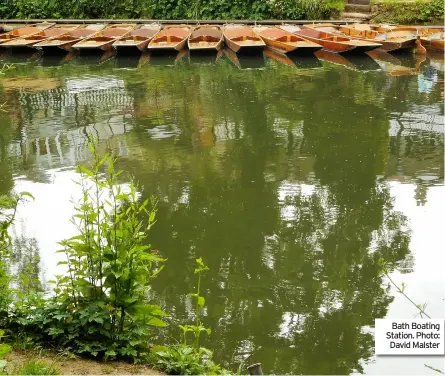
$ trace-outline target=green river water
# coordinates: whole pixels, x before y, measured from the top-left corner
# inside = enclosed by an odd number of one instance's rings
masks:
[[[135,177],[144,188],[143,196],[155,195],[159,199],[157,221],[150,235],[150,243],[168,259],[166,267],[152,287],[156,299],[177,323],[193,320],[193,307],[185,294],[193,290],[195,259],[201,256],[211,270],[203,279],[203,294],[207,297],[203,323],[213,331],[202,344],[214,350],[216,361],[235,370],[242,359],[247,363],[262,362],[265,373],[334,374],[431,374],[424,364],[443,369],[443,359],[374,357],[373,324],[377,317],[412,318],[417,310],[389,284],[375,263],[381,257],[392,267],[394,282],[407,284],[407,292],[414,301],[428,304],[426,310],[434,318],[443,318],[444,212],[444,57],[386,56],[376,60],[368,58],[279,60],[274,56],[239,59],[227,54],[217,58],[198,58],[186,55],[177,57],[107,58],[42,59],[1,55],[0,60],[16,63],[16,68],[0,79],[0,103],[7,102],[0,113],[0,193],[27,190],[35,196],[35,200],[20,206],[14,231],[22,240],[35,239],[40,253],[42,277],[48,279],[57,272],[57,241],[74,234],[69,220],[73,210],[69,200],[79,196],[74,165],[88,160],[87,135],[98,137],[100,152],[110,151],[119,156],[118,167]],[[172,324],[156,341],[161,342],[177,334]]]

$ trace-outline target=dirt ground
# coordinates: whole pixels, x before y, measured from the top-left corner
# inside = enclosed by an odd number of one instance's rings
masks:
[[[14,368],[23,364],[26,360],[35,359],[43,360],[56,365],[61,375],[145,375],[165,375],[165,374],[142,365],[136,365],[123,362],[113,361],[103,362],[80,358],[72,359],[64,358],[46,354],[45,355],[31,354],[28,352],[13,351],[8,357],[7,371],[12,372]]]

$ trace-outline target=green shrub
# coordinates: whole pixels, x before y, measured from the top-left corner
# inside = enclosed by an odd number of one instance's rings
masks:
[[[82,199],[74,204],[76,213],[71,220],[78,230],[78,235],[59,243],[64,248],[59,251],[66,259],[58,264],[66,268],[66,273],[55,277],[53,298],[45,299],[34,292],[32,300],[28,295],[17,297],[14,312],[8,312],[8,329],[26,336],[31,336],[39,343],[60,348],[73,353],[91,356],[135,358],[147,347],[150,327],[167,325],[160,319],[167,315],[156,305],[150,304],[149,294],[151,280],[163,269],[160,265],[164,260],[150,251],[150,246],[145,244],[148,232],[155,220],[155,202],[140,201],[137,184],[131,183],[124,189],[117,180],[121,172],[114,169],[115,159],[107,154],[102,157],[98,155],[94,143],[89,144],[93,159],[92,167],[79,166],[78,171],[81,177],[78,183],[82,190]]]
[[[389,0],[387,0],[380,2],[375,2],[372,8],[372,22],[381,23],[409,24],[436,23],[443,24],[444,14],[444,4],[443,0],[418,0],[410,2]]]
[[[272,1],[260,0],[128,0],[122,1],[112,0],[108,1],[103,0],[0,0],[0,18],[139,18],[162,19],[216,19],[220,20],[243,19],[257,20],[272,19],[327,19],[337,15],[344,8],[344,0],[276,0]]]

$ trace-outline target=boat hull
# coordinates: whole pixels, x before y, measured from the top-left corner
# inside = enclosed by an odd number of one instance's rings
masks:
[[[123,43],[120,41],[118,41],[113,44],[113,47],[118,55],[123,55],[140,54],[147,49],[147,44],[148,46],[149,41],[145,41],[141,43],[132,43],[134,44],[127,43]]]
[[[242,53],[246,54],[253,53],[253,54],[258,53],[262,53],[266,45],[264,42],[245,44],[241,44],[234,41],[226,37],[224,37],[225,42],[228,47],[233,51],[237,53]]]
[[[391,52],[406,50],[411,50],[415,48],[416,46],[416,37],[411,39],[400,42],[385,41],[381,41],[382,45],[382,49],[388,52],[393,51]]]
[[[421,42],[424,47],[429,50],[434,51],[440,52],[444,52],[444,39],[433,40],[429,40],[425,38],[421,38]]]

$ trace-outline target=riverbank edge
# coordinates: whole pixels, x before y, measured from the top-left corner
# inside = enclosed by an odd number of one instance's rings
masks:
[[[30,360],[36,360],[44,362],[55,367],[60,373],[60,375],[121,375],[166,375],[166,373],[161,372],[143,364],[136,364],[115,360],[103,361],[78,357],[71,357],[58,355],[47,350],[40,352],[29,350],[22,350],[14,349],[7,357],[7,364],[6,368],[7,374],[13,374],[13,372],[23,366]]]

